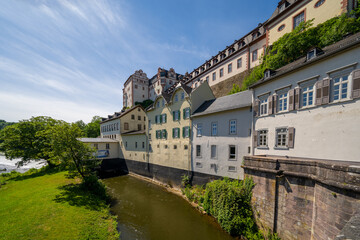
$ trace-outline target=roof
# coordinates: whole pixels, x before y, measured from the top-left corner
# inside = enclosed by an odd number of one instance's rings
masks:
[[[253,84],[248,88],[253,88],[264,83],[277,79],[281,76],[313,63],[320,61],[345,50],[360,44],[360,32],[353,35],[347,37],[337,42],[322,49],[323,53],[322,54],[307,61],[305,56],[276,70],[272,76],[268,78],[264,78]]]
[[[118,119],[122,117],[135,109],[139,107],[144,111],[143,107],[141,105],[137,105],[133,107],[122,112],[115,112],[114,115],[109,115],[109,117],[107,118],[102,118],[106,120],[101,121],[100,124],[110,121],[115,120],[113,119]]]
[[[113,139],[107,138],[78,138],[79,141],[87,143],[118,143],[118,141]]]
[[[252,91],[247,91],[241,92],[234,94],[226,96],[211,100],[205,101],[192,115],[192,117],[196,117],[209,114],[225,111],[237,109],[251,106],[252,102]]]
[[[291,9],[294,5],[295,7],[295,3],[299,3],[303,1],[301,0],[288,0],[284,1],[280,1],[277,7],[270,18],[267,21],[267,25],[279,16],[284,14],[284,12],[288,12],[288,10],[291,6]],[[287,4],[286,8],[282,11],[280,11],[280,7],[282,3],[284,3],[287,2]]]

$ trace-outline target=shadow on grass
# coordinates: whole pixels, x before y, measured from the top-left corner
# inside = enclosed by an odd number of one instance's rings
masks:
[[[80,184],[68,184],[70,185],[66,185],[59,187],[59,188],[62,192],[56,196],[54,200],[55,202],[60,203],[67,203],[72,206],[83,207],[89,209],[98,211],[105,207],[106,201],[85,188]]]

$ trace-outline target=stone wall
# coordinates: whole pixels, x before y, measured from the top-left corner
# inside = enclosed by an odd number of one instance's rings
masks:
[[[331,161],[311,159],[288,158],[273,156],[248,156],[244,158],[244,165],[245,175],[253,178],[256,185],[253,191],[253,203],[256,217],[259,224],[262,228],[270,229],[277,233],[283,239],[333,239],[340,234],[348,221],[354,216],[360,213],[360,163],[337,161]]]

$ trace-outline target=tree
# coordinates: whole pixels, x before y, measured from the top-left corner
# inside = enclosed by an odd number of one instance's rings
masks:
[[[84,130],[85,136],[91,138],[95,138],[99,136],[100,136],[100,127],[101,117],[97,116],[95,116],[91,119],[93,120],[85,126]]]
[[[84,132],[86,127],[86,124],[81,120],[77,121],[75,123],[84,133],[84,134],[85,136],[85,132]]]
[[[65,122],[61,122],[61,123],[49,129],[52,150],[51,155],[51,159],[55,161],[59,161],[69,167],[70,172],[74,175],[78,175],[85,181],[94,175],[94,171],[96,167],[100,164],[100,161],[95,158],[94,152],[95,150],[77,139],[82,136],[82,132],[78,125],[75,123],[70,124]]]
[[[6,122],[5,120],[1,120],[0,118],[0,130],[6,127],[7,126],[15,124],[14,122]]]
[[[50,159],[49,155],[51,151],[50,138],[48,130],[60,122],[49,117],[41,116],[37,117],[32,117],[31,119],[27,120],[20,121],[20,122],[10,126],[8,126],[1,131],[0,140],[2,142],[0,147],[5,154],[6,158],[10,159],[14,159],[19,158],[21,159],[17,164],[19,167],[27,163],[31,160],[38,160],[45,159],[50,166],[54,165],[53,164]]]

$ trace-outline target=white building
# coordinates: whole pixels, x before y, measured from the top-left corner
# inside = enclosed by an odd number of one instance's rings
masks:
[[[206,101],[192,114],[192,169],[195,174],[200,173],[212,176],[230,177],[236,179],[243,179],[244,173],[241,167],[243,156],[250,154],[251,138],[252,112],[251,106],[252,100],[252,91],[243,92]]]
[[[273,155],[334,160],[359,161],[360,152],[359,148],[360,122],[360,33],[357,33],[323,49],[312,49],[306,56],[275,71],[265,71],[265,78],[251,86],[253,92],[255,117],[254,122],[253,155]]]

